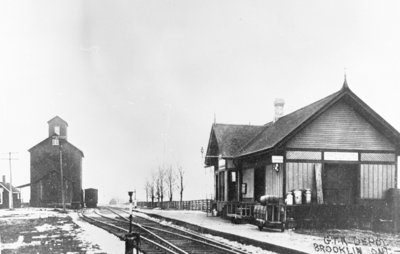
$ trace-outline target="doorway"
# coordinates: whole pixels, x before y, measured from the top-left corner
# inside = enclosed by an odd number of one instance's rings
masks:
[[[231,171],[229,171],[228,182],[229,182],[228,186],[228,201],[238,201],[238,186],[238,178],[237,171],[233,170]]]
[[[326,163],[324,167],[322,179],[324,203],[329,204],[354,204],[358,195],[358,189],[359,185],[358,181],[359,169],[359,164],[332,163]]]
[[[254,201],[260,201],[260,197],[264,195],[265,195],[265,167],[258,167],[260,168],[255,168],[254,173]]]

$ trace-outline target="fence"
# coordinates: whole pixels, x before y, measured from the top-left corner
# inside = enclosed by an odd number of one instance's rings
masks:
[[[251,220],[254,216],[254,209],[255,203],[253,202],[226,202],[223,208],[222,215],[223,217],[227,218],[231,218],[232,222],[235,222],[235,220]]]
[[[157,207],[163,209],[167,209],[188,210],[197,210],[201,211],[210,212],[211,210],[212,200],[210,199],[201,199],[203,200],[199,200],[181,201],[183,202],[177,201],[152,202],[137,202],[137,206],[143,208],[155,208]]]

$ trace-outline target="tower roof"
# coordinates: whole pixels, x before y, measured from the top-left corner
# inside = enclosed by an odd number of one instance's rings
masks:
[[[58,116],[56,116],[54,117],[47,122],[49,124],[55,122],[61,122],[65,124],[67,127],[68,125],[68,123],[60,117]]]

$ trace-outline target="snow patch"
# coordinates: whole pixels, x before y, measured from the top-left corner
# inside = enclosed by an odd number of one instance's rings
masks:
[[[54,209],[48,208],[16,208],[18,209],[10,210],[4,209],[0,209],[0,220],[3,221],[7,221],[11,219],[9,218],[21,220],[25,219],[27,220],[32,219],[36,219],[52,217],[65,217],[69,216],[65,213],[61,213],[58,211]]]
[[[55,229],[57,228],[49,224],[44,224],[40,226],[37,226],[35,227],[36,231],[41,232],[50,231]]]
[[[24,238],[23,236],[19,236],[17,241],[13,243],[8,243],[4,244],[0,242],[0,254],[2,249],[13,250],[20,249],[18,248],[29,246],[34,246],[42,244],[38,241],[33,241],[30,243],[24,243]]]
[[[117,237],[111,234],[104,230],[90,224],[84,221],[75,213],[71,213],[70,216],[75,224],[82,228],[77,233],[76,238],[80,240],[85,243],[85,245],[89,246],[85,253],[89,254],[102,252],[111,253],[124,253],[125,249],[125,245],[123,241],[122,241]],[[97,249],[93,247],[98,247]]]

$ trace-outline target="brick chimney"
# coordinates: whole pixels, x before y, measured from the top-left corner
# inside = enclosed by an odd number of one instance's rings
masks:
[[[277,97],[274,101],[275,113],[274,118],[274,122],[276,122],[279,118],[283,116],[284,103],[285,105],[284,99],[278,98]]]
[[[2,182],[5,183],[6,183],[6,176],[4,174],[2,177]]]

